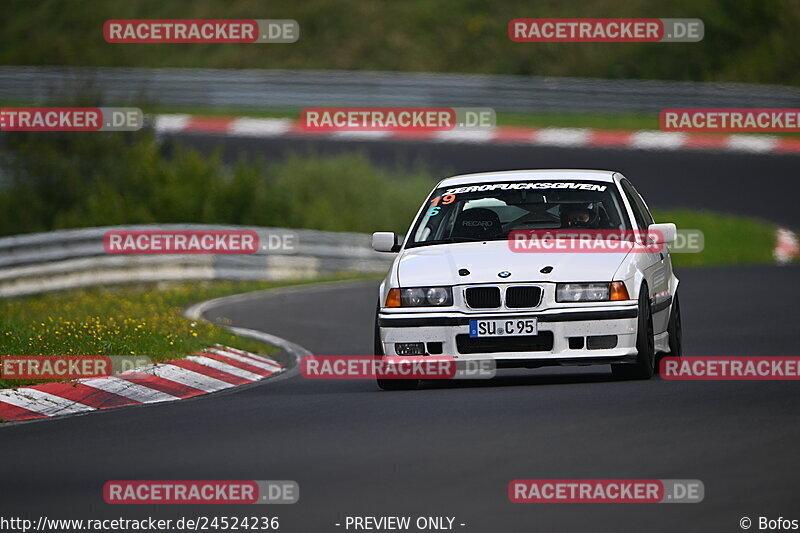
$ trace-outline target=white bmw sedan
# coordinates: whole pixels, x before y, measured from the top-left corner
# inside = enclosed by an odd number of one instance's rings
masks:
[[[659,354],[681,355],[681,317],[677,291],[678,280],[673,273],[668,245],[675,240],[675,224],[655,224],[649,209],[627,178],[617,172],[589,170],[525,170],[462,175],[441,180],[426,200],[402,243],[391,231],[373,234],[373,249],[398,254],[381,285],[375,324],[375,352],[382,357],[445,355],[460,360],[493,360],[498,368],[610,364],[614,375],[622,379],[648,379],[655,373]],[[416,388],[418,380],[378,379],[378,385],[385,389]]]

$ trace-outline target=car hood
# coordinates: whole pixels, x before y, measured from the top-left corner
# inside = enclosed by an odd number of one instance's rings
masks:
[[[589,281],[610,281],[627,254],[623,253],[529,253],[511,252],[506,240],[481,242],[423,246],[406,250],[402,253],[397,265],[400,287],[451,285],[474,283],[543,281],[550,282]],[[540,272],[546,266],[554,267],[548,275]],[[460,269],[468,269],[469,275],[463,276],[458,273]],[[503,278],[498,274],[504,271],[511,272],[510,276]]]

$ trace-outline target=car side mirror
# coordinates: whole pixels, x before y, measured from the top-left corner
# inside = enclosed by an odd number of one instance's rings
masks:
[[[675,223],[659,223],[649,225],[648,230],[648,241],[653,244],[668,244],[673,243],[676,239],[677,229]]]
[[[372,247],[375,251],[382,252],[398,252],[401,246],[398,240],[397,235],[393,232],[375,232],[372,236]]]

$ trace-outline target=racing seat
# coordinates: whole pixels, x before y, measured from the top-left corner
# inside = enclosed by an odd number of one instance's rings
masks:
[[[464,238],[477,240],[494,238],[500,235],[502,231],[500,220],[498,214],[490,209],[482,208],[472,208],[461,212],[456,219],[451,236],[454,238]]]

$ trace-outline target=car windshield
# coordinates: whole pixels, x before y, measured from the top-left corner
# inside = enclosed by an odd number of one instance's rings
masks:
[[[577,181],[516,181],[512,182],[481,183],[435,189],[414,225],[406,247],[412,247],[448,243],[507,239],[511,231],[523,230],[578,229],[623,230],[631,228],[615,184],[607,182]]]

